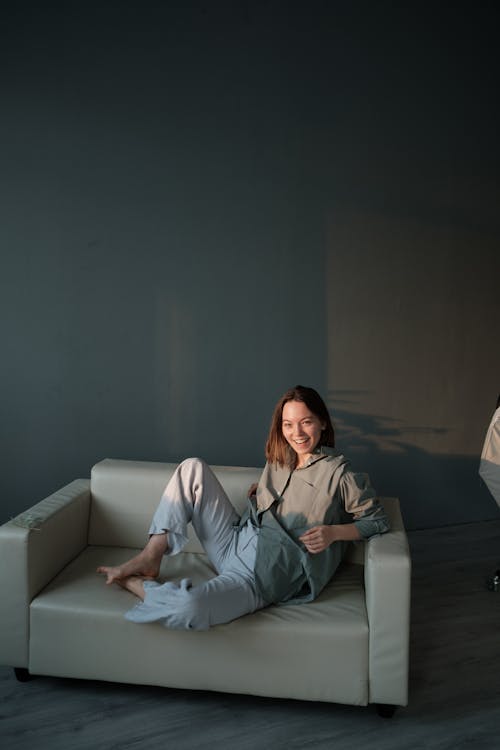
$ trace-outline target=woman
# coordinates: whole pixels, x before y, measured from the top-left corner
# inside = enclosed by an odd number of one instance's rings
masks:
[[[167,628],[206,629],[213,625],[226,622],[274,603],[313,601],[328,582],[341,562],[349,541],[369,538],[388,530],[389,524],[366,475],[352,472],[347,460],[334,449],[334,431],[327,408],[316,390],[299,385],[285,393],[275,406],[266,447],[267,462],[259,482],[250,488],[247,512],[239,517],[208,465],[199,459],[189,459],[180,464],[166,488],[150,528],[150,538],[143,551],[120,567],[98,567],[98,572],[106,575],[108,584],[116,582],[138,596],[141,602],[124,616],[134,622],[161,621]],[[187,541],[187,524],[193,522],[196,533],[217,573],[212,579],[194,587],[189,579],[161,584],[156,581],[163,555],[173,555],[181,551]]]

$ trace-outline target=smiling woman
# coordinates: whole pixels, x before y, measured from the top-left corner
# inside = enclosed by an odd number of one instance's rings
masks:
[[[365,474],[354,473],[345,457],[334,450],[334,431],[327,408],[317,391],[297,385],[285,393],[275,406],[266,447],[267,462],[258,485],[252,485],[248,494],[248,507],[240,518],[209,466],[198,458],[187,459],[180,464],[165,490],[151,524],[149,542],[139,555],[117,567],[100,567],[98,571],[106,576],[108,583],[119,583],[143,600],[125,616],[136,623],[158,621],[171,628],[202,629],[226,622],[271,604],[290,602],[303,603],[315,599],[336,571],[347,549],[347,542],[383,533],[389,528],[386,516]],[[217,574],[197,587],[189,580],[161,583],[157,582],[162,556],[178,554],[187,542],[187,526],[191,522]]]
[[[267,468],[274,465],[277,475],[284,466],[293,472],[303,472],[300,485],[295,490],[291,489],[295,483],[291,474],[286,494],[275,510],[285,528],[293,528],[295,537],[311,555],[327,552],[333,543],[361,540],[362,533],[356,522],[348,522],[347,518],[334,517],[331,513],[335,493],[332,488],[335,484],[334,475],[338,468],[344,471],[347,461],[333,451],[335,443],[334,430],[329,413],[322,399],[314,389],[298,385],[285,393],[276,406],[273,414],[266,452],[268,463],[264,473],[274,470]],[[309,470],[319,459],[327,456],[331,459],[319,466],[326,471],[325,480],[330,488],[324,492],[322,503],[314,494],[308,502],[305,484],[317,488],[318,479],[310,480],[311,471],[317,472],[318,468]],[[356,477],[367,503],[364,511],[369,513],[370,501],[374,493],[366,476],[345,471],[345,477]],[[344,509],[348,511],[349,501],[344,497]],[[340,466],[336,466],[335,460],[340,460]],[[297,518],[302,520],[297,526]],[[296,519],[291,524],[290,518]]]
[[[289,401],[283,408],[282,430],[285,438],[290,446],[297,454],[297,468],[301,468],[312,454],[312,452],[318,443],[322,433],[325,428],[325,423],[320,421],[318,417],[310,411],[303,402],[295,401]]]
[[[287,463],[293,468],[298,468],[304,464],[317,446],[322,445],[334,448],[335,444],[334,430],[329,413],[322,399],[314,389],[298,385],[286,392],[278,402],[273,413],[269,435],[266,447],[266,457],[268,461],[283,464]]]

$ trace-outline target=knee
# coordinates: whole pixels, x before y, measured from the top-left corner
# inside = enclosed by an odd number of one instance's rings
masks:
[[[195,489],[202,487],[206,478],[210,471],[208,464],[203,459],[196,457],[191,457],[182,461],[178,468],[179,475],[186,486],[189,486]]]
[[[179,470],[184,471],[195,472],[203,470],[207,467],[207,463],[203,459],[196,457],[190,457],[183,460],[179,465]]]

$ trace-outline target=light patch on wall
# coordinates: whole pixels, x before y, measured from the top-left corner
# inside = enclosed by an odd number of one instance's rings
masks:
[[[497,367],[492,366],[491,358],[498,360],[487,323],[498,318],[498,302],[494,280],[488,269],[496,255],[494,239],[477,231],[397,216],[344,211],[329,222],[327,265],[328,383],[329,403],[337,420],[340,435],[354,448],[372,443],[382,451],[403,452],[409,445],[431,454],[479,456],[487,418],[497,396]]]
[[[165,294],[158,299],[156,307],[156,361],[153,366],[156,378],[156,419],[161,441],[165,446],[166,455],[172,460],[179,460],[191,454],[193,447],[193,436],[196,432],[197,414],[192,394],[200,392],[198,385],[199,369],[197,359],[198,348],[196,344],[195,316],[191,305],[166,289]]]

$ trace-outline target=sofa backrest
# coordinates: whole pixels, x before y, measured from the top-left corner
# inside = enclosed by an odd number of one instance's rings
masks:
[[[174,463],[106,459],[93,466],[91,473],[91,505],[89,525],[88,543],[92,545],[115,546],[141,549],[147,541],[150,523],[167,483],[178,465]],[[249,467],[211,466],[220,481],[237,512],[241,514],[246,506],[247,491],[251,484],[259,480],[263,468]],[[393,529],[403,528],[398,500],[393,498],[382,498]],[[347,557],[348,561],[364,565],[364,543],[351,544]],[[186,552],[204,552],[193,529],[189,527],[189,541],[185,548]]]
[[[93,466],[91,473],[91,504],[88,541],[92,545],[97,545],[142,548],[148,539],[148,532],[151,520],[166,486],[177,466],[175,463],[106,459]],[[247,491],[251,484],[258,481],[263,468],[212,466],[214,472],[224,488],[235,509],[241,514],[246,506]],[[189,541],[184,550],[190,552],[204,552],[193,529],[189,526]]]

